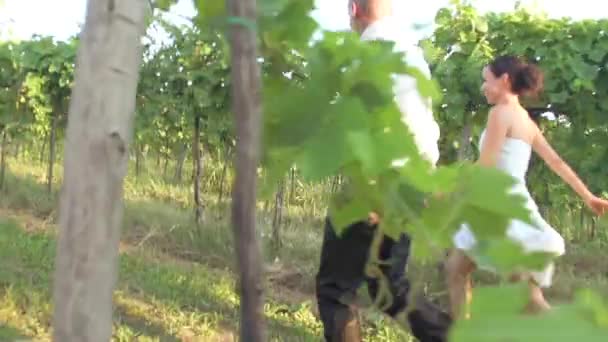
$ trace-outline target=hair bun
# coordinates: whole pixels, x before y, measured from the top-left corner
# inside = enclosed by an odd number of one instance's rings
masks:
[[[543,89],[544,84],[544,80],[543,73],[537,65],[529,63],[523,63],[517,72],[513,81],[512,86],[514,92],[520,95],[537,96]]]
[[[504,55],[495,58],[489,65],[490,69],[496,77],[500,77],[505,74],[509,76],[512,92],[518,95],[536,96],[542,91],[544,83],[543,74],[539,67],[535,64],[526,63],[524,60],[519,57],[511,55]]]

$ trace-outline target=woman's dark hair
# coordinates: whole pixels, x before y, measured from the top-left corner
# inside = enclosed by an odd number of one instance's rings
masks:
[[[509,76],[512,92],[518,95],[531,96],[536,96],[543,90],[544,80],[542,71],[534,64],[530,64],[515,56],[500,56],[495,59],[489,64],[489,68],[496,77],[500,77],[505,74]]]

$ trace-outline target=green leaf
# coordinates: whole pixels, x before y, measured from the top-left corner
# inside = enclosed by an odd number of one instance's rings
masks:
[[[390,126],[389,130],[375,131],[371,136],[374,142],[373,150],[375,157],[376,166],[369,169],[372,175],[376,175],[382,172],[382,170],[390,169],[396,160],[400,160],[407,159],[409,163],[415,163],[420,160],[419,152],[415,144],[412,136],[402,122],[398,122],[400,123]],[[417,164],[416,165],[422,168],[425,166]]]
[[[348,148],[344,136],[337,134],[332,134],[328,133],[311,140],[303,145],[303,150],[297,158],[296,163],[300,168],[302,176],[306,181],[317,181],[337,173],[344,164],[352,161],[352,152]]]
[[[583,289],[576,294],[576,301],[579,306],[590,315],[586,316],[591,319],[591,322],[598,327],[608,328],[608,307],[605,298],[603,298],[596,293],[592,291],[587,289]]]
[[[605,50],[597,48],[593,49],[589,52],[589,58],[594,62],[599,64],[600,63],[605,59],[606,54],[607,54]]]
[[[429,165],[421,160],[412,160],[403,168],[402,173],[407,179],[409,183],[416,187],[419,191],[429,193],[451,193],[455,191],[460,184],[461,167],[458,165],[444,166],[432,171],[431,170]]]
[[[176,0],[157,0],[156,2],[156,6],[160,9],[165,11],[169,10],[170,7],[176,3]]]
[[[367,132],[357,131],[352,132],[348,132],[346,138],[348,144],[352,150],[355,158],[360,162],[366,174],[377,172],[376,170],[378,167],[375,156],[375,152],[372,139]]]
[[[437,84],[434,80],[427,78],[421,71],[416,68],[408,67],[407,69],[407,73],[412,76],[416,79],[417,83],[418,90],[421,96],[430,98],[434,101],[441,101],[442,97],[442,94]]]
[[[451,21],[452,17],[452,16],[449,9],[447,8],[441,8],[437,13],[435,17],[435,23],[440,26],[446,25]]]
[[[495,211],[477,207],[477,206],[469,204],[465,205],[459,218],[459,223],[466,223],[479,240],[504,237],[506,233],[506,229],[509,223],[510,219],[507,215],[498,215]]]
[[[510,193],[510,188],[516,184],[515,179],[509,175],[495,168],[488,168],[476,166],[464,166],[462,176],[463,176],[461,188],[468,204],[477,208],[530,223],[530,213],[525,204],[526,199],[522,195],[515,193]]]
[[[500,287],[480,287],[475,289],[475,296],[471,306],[471,317],[474,319],[487,315],[491,312],[494,317],[517,315],[522,313],[528,301],[528,296],[529,288],[527,284],[514,284],[510,285],[503,285]],[[509,299],[507,300],[496,300],[496,298]]]
[[[433,257],[437,257],[437,255],[433,255],[432,251],[439,251],[448,246],[452,246],[453,227],[458,214],[460,210],[459,204],[450,198],[440,199],[429,198],[425,206],[419,203],[417,206],[409,206],[417,212],[421,212],[419,219],[414,218],[408,227],[408,231],[412,237],[417,243],[412,245],[412,257],[423,262],[429,260]]]
[[[281,149],[265,150],[261,163],[266,171],[259,188],[260,189],[259,193],[260,197],[267,199],[274,195],[277,185],[293,164],[293,158],[294,148]]]
[[[372,203],[364,197],[350,196],[346,192],[334,197],[330,211],[330,217],[333,227],[340,236],[348,226],[358,221],[366,220],[369,212],[372,211]]]
[[[549,96],[551,102],[557,104],[566,103],[570,96],[570,95],[568,92],[564,91],[563,92],[555,93],[550,93]]]
[[[327,104],[322,102],[326,96],[326,90],[321,87],[302,89],[294,88],[283,90],[283,96],[277,96],[270,100],[266,107],[265,120],[265,137],[268,142],[269,146],[293,146],[302,144],[307,140],[316,135],[322,127],[323,118],[327,118]],[[269,85],[265,93],[272,94],[277,94],[281,92],[279,89]]]
[[[522,272],[526,270],[543,271],[550,261],[557,256],[551,253],[535,252],[526,252],[523,246],[504,235],[500,238],[481,240],[477,247],[471,253],[476,263],[482,268],[494,269],[505,276],[517,272]]]
[[[587,64],[579,58],[571,59],[571,66],[578,77],[586,81],[590,81],[594,80],[597,76],[599,71],[597,66]]]
[[[488,22],[484,19],[486,18],[478,17],[476,19],[475,26],[476,30],[481,33],[487,33],[488,31]]]
[[[314,8],[314,0],[281,0],[277,1],[265,0],[258,9],[260,16],[260,20],[263,33],[264,41],[272,47],[281,49],[288,45],[292,48],[300,49],[306,47],[318,26],[317,22],[309,15]],[[279,52],[284,53],[285,49]]]
[[[196,21],[198,25],[203,27],[216,22],[220,19],[227,17],[226,1],[220,0],[193,0],[195,7],[197,11]]]
[[[498,287],[476,292],[471,313],[471,320],[459,320],[450,332],[450,341],[461,342],[500,342],[504,341],[523,342],[531,341],[548,342],[566,342],[576,340],[596,342],[604,341],[608,333],[606,325],[597,323],[589,300],[598,298],[595,296],[579,296],[576,304],[564,304],[554,307],[550,312],[536,316],[526,315],[521,312],[527,296],[524,286]],[[605,305],[599,304],[603,301],[596,301],[594,306],[605,311]]]

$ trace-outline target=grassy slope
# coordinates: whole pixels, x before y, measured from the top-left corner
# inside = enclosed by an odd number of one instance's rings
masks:
[[[191,223],[189,187],[167,185],[151,175],[137,180],[129,178],[125,186],[127,199],[121,261],[121,279],[115,298],[115,341],[232,341],[238,325],[238,299],[234,289],[231,231],[225,217],[226,207],[215,203],[216,196],[206,197],[206,223],[198,228]],[[51,308],[49,291],[54,249],[53,224],[56,217],[55,194],[48,196],[44,190],[44,168],[12,161],[11,172],[8,176],[8,191],[0,196],[0,321],[0,341],[9,341],[21,337],[31,337],[40,340],[48,339]],[[278,254],[271,253],[265,248],[267,260],[268,300],[265,310],[272,340],[289,341],[318,341],[321,327],[315,316],[312,279],[318,258],[321,221],[319,215],[294,206],[288,211],[287,223],[283,229],[284,246]],[[555,286],[547,292],[556,301],[568,300],[576,287],[589,286],[608,296],[608,257],[601,254],[601,242],[595,241],[581,246],[570,246],[569,254],[560,261]],[[368,341],[408,341],[408,337],[379,315],[366,311],[367,323],[365,327]],[[424,271],[431,285],[429,291],[444,300],[443,289],[435,268],[414,266],[412,272]],[[270,230],[269,216],[260,204],[259,224],[263,241],[267,246]],[[493,280],[482,274],[478,281],[485,282]]]
[[[192,224],[190,211],[183,208],[188,205],[188,188],[168,185],[149,178],[143,181],[129,180],[126,185],[127,206],[121,251],[120,281],[115,297],[115,341],[233,341],[238,325],[238,297],[235,291],[231,229],[222,214],[226,209],[217,206],[209,198],[205,224],[198,228]],[[51,312],[50,301],[50,280],[52,273],[56,211],[55,195],[46,195],[44,185],[44,168],[13,163],[8,178],[8,191],[0,196],[0,309],[0,341],[9,341],[24,337],[48,341]],[[267,251],[268,300],[265,307],[270,337],[272,341],[319,341],[321,326],[315,315],[316,310],[312,293],[312,276],[318,259],[319,235],[312,227],[317,221],[299,222],[297,218],[290,218],[291,226],[299,228],[285,230],[283,251],[277,255]],[[369,312],[365,329],[368,341],[408,341],[407,335],[395,328],[381,316]],[[269,223],[262,214],[259,221],[265,243],[270,231]]]
[[[231,272],[176,261],[161,255],[154,255],[141,250],[123,252],[121,260],[121,280],[115,296],[115,340],[120,341],[175,341],[179,337],[187,335],[196,336],[202,342],[231,336],[238,323],[238,298],[234,291],[234,279]],[[0,267],[0,320],[5,326],[0,331],[2,340],[16,334],[47,339],[51,310],[49,303],[50,296],[49,289],[55,245],[53,236],[44,232],[26,231],[11,221],[0,221],[0,259],[4,261]],[[312,340],[320,327],[305,305],[286,305],[270,301],[265,308],[273,340],[281,336],[290,336],[297,340]]]

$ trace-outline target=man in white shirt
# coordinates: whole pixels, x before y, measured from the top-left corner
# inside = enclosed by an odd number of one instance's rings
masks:
[[[329,218],[326,219],[319,271],[316,280],[317,299],[326,341],[355,342],[361,341],[359,322],[353,300],[359,287],[366,281],[371,296],[375,298],[378,288],[378,280],[366,278],[364,271],[370,247],[379,220],[373,212],[367,221],[356,222],[349,226],[341,237],[336,236]],[[417,298],[416,303],[412,303],[412,311],[408,310],[408,296],[410,284],[405,274],[410,245],[410,237],[404,234],[398,242],[385,236],[378,256],[384,260],[390,259],[390,266],[383,267],[383,272],[390,283],[390,289],[394,297],[392,305],[384,312],[395,319],[402,312],[414,336],[423,342],[442,342],[447,340],[447,332],[451,324],[450,316],[422,297]],[[392,0],[348,0],[352,28],[360,34],[362,40],[388,40],[397,42],[395,48],[405,52],[407,64],[418,68],[430,77],[430,72],[421,50],[416,44],[415,39],[407,37],[407,26],[400,27],[391,20],[392,8]],[[439,128],[433,117],[430,100],[422,97],[418,92],[415,79],[406,75],[395,75],[394,84],[395,99],[402,114],[402,119],[409,127],[419,151],[434,166],[439,158],[438,142],[439,138]],[[412,191],[413,202],[422,207],[424,200],[423,196]]]
[[[392,0],[377,0],[357,1],[349,0],[351,15],[351,26],[360,33],[362,41],[382,40],[395,42],[395,50],[405,53],[406,63],[422,71],[427,77],[431,77],[429,67],[425,61],[423,51],[417,44],[416,38],[408,32],[407,26],[396,22],[391,16],[392,8]],[[422,155],[435,166],[439,158],[438,142],[440,137],[440,129],[433,115],[430,99],[423,98],[418,92],[416,80],[408,75],[395,75],[394,89],[396,102],[402,114],[402,119],[408,126],[414,137],[415,142]],[[368,13],[359,16],[353,15],[353,11]],[[378,9],[376,15],[372,15],[374,7]]]

